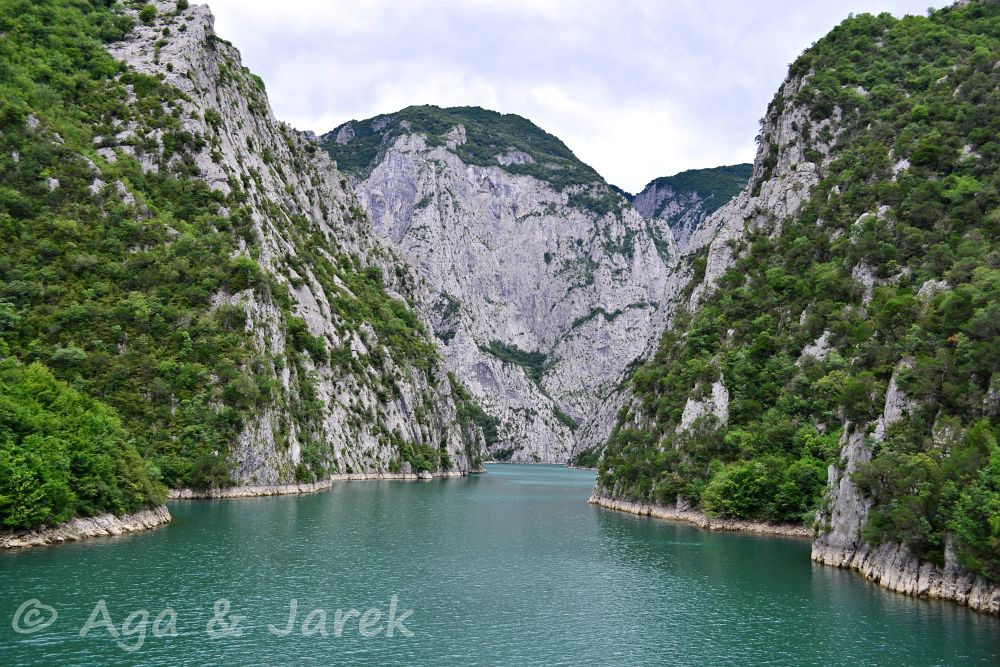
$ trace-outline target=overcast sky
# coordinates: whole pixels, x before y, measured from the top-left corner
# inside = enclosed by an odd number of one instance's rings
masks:
[[[216,17],[216,32],[240,48],[245,64],[264,78],[276,116],[298,128],[324,132],[345,121],[396,111],[411,104],[474,105],[524,116],[555,135],[611,182],[636,192],[652,178],[692,168],[752,161],[759,119],[795,57],[851,13],[925,14],[929,0],[847,0],[832,2],[792,0],[370,0],[208,0]]]

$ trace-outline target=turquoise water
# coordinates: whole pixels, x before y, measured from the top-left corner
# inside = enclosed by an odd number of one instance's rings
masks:
[[[883,590],[849,573],[811,564],[807,541],[707,532],[685,525],[630,516],[587,505],[593,473],[552,466],[491,465],[487,475],[427,482],[349,482],[310,496],[173,503],[173,525],[142,534],[0,555],[0,665],[144,664],[585,665],[689,664],[958,665],[1000,663],[1000,621],[950,604],[915,600]],[[19,608],[33,598],[57,611],[55,622],[33,634],[17,634],[13,628],[42,627],[47,609]],[[293,631],[281,637],[288,623],[292,598],[297,611]],[[391,638],[386,623],[394,595],[397,601]],[[363,635],[351,608],[367,614]],[[339,637],[335,626],[337,608],[342,612]],[[223,621],[209,626],[216,610]],[[158,637],[151,626],[159,614]]]

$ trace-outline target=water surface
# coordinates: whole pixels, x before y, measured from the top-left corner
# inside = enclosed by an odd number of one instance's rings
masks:
[[[956,665],[1000,663],[1000,621],[948,603],[921,601],[885,591],[850,573],[810,563],[808,541],[710,532],[685,525],[622,514],[586,504],[594,474],[552,466],[490,465],[486,475],[426,482],[346,482],[309,496],[173,503],[171,526],[136,535],[0,554],[0,665],[148,664],[561,665],[717,664]],[[57,610],[55,623],[31,635],[14,632],[16,611],[32,598]],[[335,632],[336,610],[371,611],[365,630],[376,637],[362,637],[356,615],[343,617],[340,637]],[[96,607],[102,599],[117,633],[133,611],[132,634],[114,639]],[[397,618],[412,610],[389,638],[385,622],[395,595]],[[44,620],[44,608],[31,617],[31,604],[22,612],[21,629]],[[278,637],[287,625],[293,598],[297,609],[293,632]],[[162,612],[159,638],[152,636],[152,620]],[[316,634],[303,636],[302,621],[315,609],[308,625]],[[84,637],[78,636],[92,615],[96,624]],[[233,627],[233,615],[245,617]]]

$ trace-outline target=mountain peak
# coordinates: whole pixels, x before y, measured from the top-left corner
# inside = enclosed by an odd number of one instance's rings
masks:
[[[544,181],[560,190],[567,186],[606,182],[594,169],[577,158],[565,143],[524,117],[512,113],[506,114],[474,106],[444,108],[432,105],[419,105],[366,119],[348,121],[320,137],[322,143],[341,169],[360,179],[366,178],[385,152],[400,135],[422,134],[431,146],[445,145],[467,163],[482,166],[497,166],[511,173],[529,175]],[[456,127],[461,127],[461,138],[452,134]]]

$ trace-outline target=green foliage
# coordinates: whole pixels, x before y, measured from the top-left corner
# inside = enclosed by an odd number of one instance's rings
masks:
[[[311,254],[310,268],[327,289],[328,293],[336,295],[331,305],[347,324],[359,331],[363,325],[370,325],[374,330],[381,345],[391,352],[398,363],[408,363],[428,373],[438,360],[437,352],[425,328],[411,309],[401,300],[389,297],[386,292],[381,271],[377,266],[361,270],[359,261],[343,262],[336,266],[329,262],[322,253]],[[331,276],[337,276],[347,290],[332,287]]]
[[[315,363],[326,363],[329,357],[325,342],[322,338],[311,335],[308,330],[306,322],[300,318],[292,317],[287,320],[287,332],[292,342],[293,347],[297,350],[307,352]]]
[[[597,215],[602,215],[614,214],[619,217],[623,209],[628,203],[620,194],[608,187],[600,187],[572,193],[567,197],[567,205],[584,211],[588,211]]]
[[[947,526],[958,542],[958,560],[965,567],[993,581],[1000,581],[1000,565],[997,561],[997,555],[1000,551],[1000,452],[995,439],[988,446],[990,451],[987,465],[980,469],[977,479],[962,490],[951,513]]]
[[[580,452],[570,461],[570,465],[582,468],[597,468],[600,460],[600,451],[596,448],[591,448]]]
[[[139,16],[141,21],[145,24],[149,25],[154,21],[157,15],[156,8],[150,4],[144,4],[139,9]]]
[[[462,430],[463,438],[470,461],[479,464],[480,452],[477,442],[477,432],[482,434],[484,444],[487,449],[499,441],[498,427],[500,423],[498,419],[486,413],[473,397],[466,387],[457,380],[453,373],[448,374],[453,399],[457,408],[457,419]]]
[[[561,409],[558,405],[553,402],[552,406],[553,414],[559,422],[571,430],[574,431],[578,429],[580,425],[574,418]]]
[[[874,501],[864,533],[865,539],[876,544],[889,540],[905,543],[920,557],[943,565],[946,535],[952,532],[960,562],[972,571],[993,580],[1000,580],[1000,566],[995,557],[1000,537],[1000,458],[994,426],[985,417],[964,430],[956,417],[939,420],[935,430],[929,428],[925,419],[915,416],[892,427],[871,461],[859,464],[853,478],[858,487]]]
[[[652,359],[633,374],[636,403],[622,413],[602,458],[598,477],[604,487],[625,497],[668,503],[682,495],[708,511],[747,518],[806,521],[819,506],[824,466],[838,463],[838,441],[844,427],[866,429],[882,411],[893,372],[901,389],[920,406],[909,419],[893,427],[856,474],[856,482],[875,503],[864,536],[871,541],[900,540],[922,557],[942,563],[948,534],[961,561],[973,571],[996,580],[1000,572],[994,443],[998,431],[996,397],[1000,364],[1000,142],[1000,72],[992,66],[1000,57],[1000,7],[983,2],[935,11],[931,17],[857,16],[843,23],[791,65],[792,75],[812,74],[796,100],[774,99],[772,109],[792,102],[807,106],[815,123],[838,115],[838,135],[822,180],[795,218],[766,223],[737,245],[738,260],[694,313],[679,313]],[[687,399],[701,397],[721,375],[731,396],[726,427],[705,418],[688,433],[675,433]],[[869,302],[852,272],[861,264],[872,267],[877,283]],[[825,333],[832,350],[824,360],[800,356],[804,348]],[[776,167],[779,147],[764,144],[764,176]],[[931,281],[946,281],[947,289],[917,295]],[[906,157],[911,167],[895,175],[892,166]],[[798,128],[809,141],[810,127]]]
[[[214,108],[209,108],[204,111],[204,120],[214,128],[218,128],[221,124],[222,120],[221,114]]]
[[[0,526],[8,528],[32,528],[60,523],[74,516],[88,516],[109,512],[121,514],[164,501],[165,491],[157,478],[155,468],[145,466],[113,410],[56,380],[48,370],[36,363],[26,367],[10,359],[0,360]]]
[[[812,520],[812,511],[820,500],[826,481],[826,466],[818,460],[808,457],[791,462],[781,456],[769,455],[719,466],[701,493],[701,506],[709,515],[742,518],[762,518],[775,522],[800,522]]]
[[[494,339],[488,346],[481,349],[495,356],[502,361],[522,367],[530,378],[537,383],[540,382],[546,368],[547,356],[541,352],[531,352],[522,350],[512,345],[508,345]]]

